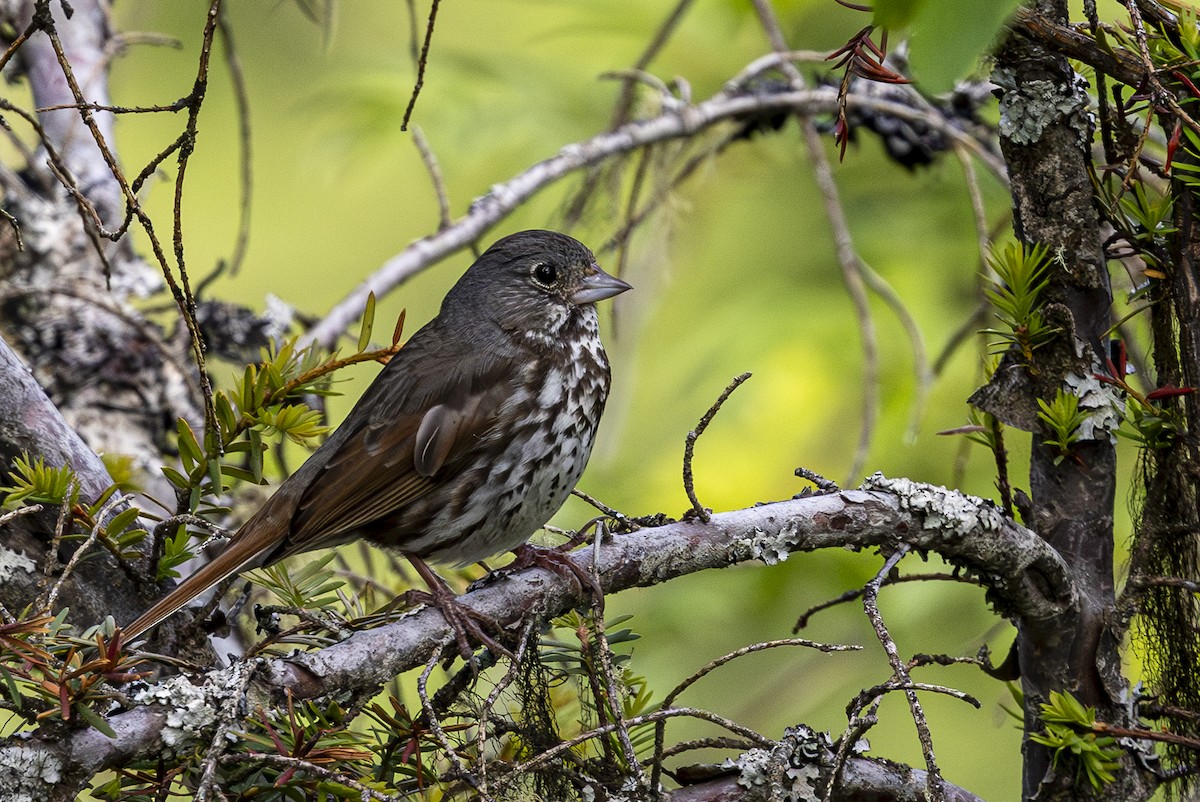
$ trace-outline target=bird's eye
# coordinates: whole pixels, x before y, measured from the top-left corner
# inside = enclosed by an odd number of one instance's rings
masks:
[[[557,277],[557,273],[556,269],[553,265],[545,263],[539,263],[534,266],[532,273],[534,280],[539,284],[547,287],[554,283]]]

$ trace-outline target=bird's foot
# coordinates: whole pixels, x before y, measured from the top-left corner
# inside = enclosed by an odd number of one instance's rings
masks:
[[[556,573],[565,578],[574,578],[580,585],[581,589],[592,592],[595,598],[603,598],[603,591],[596,576],[573,559],[569,552],[584,539],[578,538],[552,548],[539,547],[526,543],[513,550],[515,557],[513,562],[503,568],[505,572],[517,571],[536,566]]]
[[[410,561],[429,587],[429,591],[411,590],[404,594],[407,602],[435,607],[441,612],[454,634],[459,653],[464,660],[474,665],[475,661],[472,640],[483,645],[497,655],[513,658],[512,652],[494,639],[485,631],[485,627],[494,631],[502,629],[499,624],[487,616],[460,603],[456,594],[423,560],[409,556]]]

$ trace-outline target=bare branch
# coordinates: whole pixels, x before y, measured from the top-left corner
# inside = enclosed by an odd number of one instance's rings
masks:
[[[380,299],[389,291],[440,260],[474,242],[537,192],[575,171],[659,142],[691,137],[712,126],[743,117],[790,109],[805,115],[829,113],[837,108],[837,90],[831,87],[799,90],[745,92],[730,87],[699,103],[666,110],[657,117],[635,121],[614,130],[564,147],[554,156],[532,166],[506,182],[494,185],[488,194],[476,200],[466,214],[438,232],[415,241],[364,280],[303,337],[302,345],[317,343],[330,348],[361,313],[371,291]],[[918,119],[980,157],[993,172],[1003,173],[1003,165],[970,135],[936,113],[874,98],[851,94],[846,100],[850,108],[869,108],[879,113],[907,120]]]
[[[734,378],[700,420],[695,428],[689,431],[685,439],[685,446],[683,462],[683,480],[685,490],[692,504],[692,510],[699,519],[706,523],[710,520],[711,515],[699,501],[694,489],[694,480],[692,466],[694,447],[696,442],[706,429],[729,396],[750,377],[752,373],[746,372]]]
[[[933,802],[944,802],[945,796],[941,774],[933,751],[932,738],[925,715],[907,668],[899,656],[898,649],[887,628],[877,603],[879,589],[888,575],[909,550],[908,544],[903,544],[890,555],[874,578],[867,584],[863,597],[863,607],[892,666],[896,687],[903,687],[917,731],[928,773],[927,782],[927,793]]]

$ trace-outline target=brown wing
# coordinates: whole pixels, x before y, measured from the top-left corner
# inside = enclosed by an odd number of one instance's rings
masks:
[[[456,461],[493,426],[496,413],[512,392],[513,365],[490,355],[485,361],[472,354],[458,360],[437,358],[433,348],[429,354],[414,352],[398,366],[389,365],[330,440],[309,460],[317,465],[304,480],[304,490],[297,502],[285,547],[273,559],[345,542],[364,526],[391,515],[446,480],[440,468]]]

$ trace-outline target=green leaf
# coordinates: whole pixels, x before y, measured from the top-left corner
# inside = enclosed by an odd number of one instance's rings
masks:
[[[927,0],[876,0],[873,6],[874,18],[874,24],[892,31],[896,31],[908,25]]]
[[[162,472],[169,482],[178,489],[187,489],[191,486],[188,478],[174,468],[167,466],[162,466]]]
[[[134,506],[114,516],[106,527],[107,532],[110,537],[118,535],[128,528],[130,524],[137,519],[140,514],[140,510]]]
[[[112,739],[116,739],[116,734],[108,722],[101,717],[86,704],[81,704],[73,705],[72,709],[83,719],[94,728],[108,737]]]
[[[1003,30],[1004,23],[1020,4],[1020,0],[923,0],[910,22],[909,62],[914,77],[924,92],[937,93],[951,90],[956,81],[973,72],[980,56],[991,48]]]
[[[222,433],[226,439],[231,438],[237,430],[237,416],[228,395],[223,391],[215,395],[215,405],[218,421],[222,429]]]
[[[8,670],[0,665],[0,678],[2,676],[10,701],[17,712],[23,710],[23,699],[15,679]]]
[[[376,298],[373,291],[369,293],[365,309],[363,314],[360,332],[357,345],[357,350],[360,354],[365,351],[370,342],[376,307]]]
[[[261,397],[256,395],[255,390],[257,383],[257,368],[253,365],[247,365],[243,374],[242,389],[242,394],[238,404],[243,411],[251,411],[261,406]]]
[[[261,433],[255,429],[250,429],[248,433],[248,437],[251,448],[249,455],[249,469],[254,477],[253,481],[257,484],[263,483],[265,445],[262,440]]]
[[[186,472],[190,474],[197,466],[205,464],[206,460],[195,435],[188,423],[181,417],[177,422],[177,442],[182,464]]]
[[[230,478],[254,484],[259,484],[261,480],[261,475],[257,476],[252,472],[233,465],[223,464],[220,469],[222,474]]]

